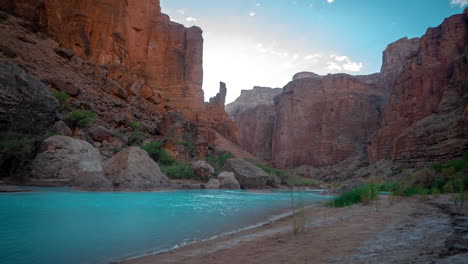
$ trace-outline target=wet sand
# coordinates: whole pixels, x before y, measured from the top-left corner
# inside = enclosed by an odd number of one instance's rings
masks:
[[[383,263],[468,263],[468,212],[466,204],[462,214],[455,214],[453,204],[447,195],[436,198],[418,197],[399,199],[392,197],[383,197],[375,203],[366,206],[356,205],[346,208],[329,208],[321,206],[306,209],[307,226],[305,232],[294,235],[292,231],[292,217],[287,217],[261,227],[207,241],[197,243],[163,253],[120,262],[126,264],[187,263],[199,264],[232,263]]]

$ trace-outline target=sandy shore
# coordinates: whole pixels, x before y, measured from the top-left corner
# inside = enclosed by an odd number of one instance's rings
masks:
[[[120,262],[124,264],[189,263],[195,264],[236,263],[388,263],[468,263],[468,212],[466,204],[462,214],[455,214],[453,205],[448,196],[442,196],[436,199],[416,197],[397,200],[393,197],[384,197],[374,204],[366,206],[358,205],[346,208],[317,207],[306,210],[307,226],[305,233],[293,235],[290,217],[279,220],[261,227],[207,241],[194,244],[167,252]]]

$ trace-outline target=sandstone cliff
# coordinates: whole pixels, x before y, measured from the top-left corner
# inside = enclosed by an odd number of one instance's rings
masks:
[[[73,51],[78,56],[102,66],[106,73],[106,83],[107,91],[115,96],[126,100],[130,97],[141,98],[154,105],[162,112],[173,110],[180,112],[183,116],[201,127],[200,131],[208,141],[213,142],[214,138],[211,128],[229,120],[225,114],[221,113],[215,118],[215,124],[210,124],[206,114],[212,109],[206,109],[202,87],[203,75],[202,61],[203,57],[203,45],[202,30],[197,27],[186,28],[182,25],[170,21],[169,17],[161,12],[159,0],[73,0],[69,1],[43,0],[36,1],[20,0],[0,0],[2,9],[33,21],[32,26],[47,33],[62,46]],[[236,139],[235,129],[232,125],[233,132],[227,137]],[[223,120],[218,120],[222,116]]]
[[[318,167],[335,164],[353,156],[357,156],[364,152],[366,140],[377,128],[384,93],[374,84],[365,83],[354,77],[346,74],[334,74],[319,78],[315,77],[297,79],[289,83],[284,89],[282,94],[275,99],[276,120],[273,138],[273,164],[280,168],[295,167],[306,164]]]
[[[275,114],[273,98],[281,93],[283,89],[277,88],[276,89],[265,87],[255,87],[251,90],[242,90],[239,98],[226,106],[226,110],[235,122],[238,128],[238,141],[241,147],[251,153],[260,160],[266,161],[270,161],[272,157],[272,141],[275,118]]]
[[[468,92],[468,66],[467,62],[468,38],[468,20],[467,9],[464,13],[447,18],[439,27],[428,29],[425,35],[420,39],[417,51],[407,58],[400,73],[395,79],[396,80],[391,86],[389,101],[384,113],[382,127],[372,139],[369,148],[370,161],[374,162],[386,157],[390,157],[401,162],[420,165],[432,162],[438,162],[448,160],[468,150],[467,100]]]

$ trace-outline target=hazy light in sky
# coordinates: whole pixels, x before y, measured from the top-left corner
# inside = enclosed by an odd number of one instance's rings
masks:
[[[203,88],[206,100],[218,93],[220,81],[226,82],[228,88],[227,103],[236,99],[242,89],[250,89],[254,86],[282,87],[290,81],[295,73],[309,71],[324,75],[330,73],[369,74],[380,71],[382,52],[388,44],[401,38],[421,36],[429,26],[438,26],[447,15],[461,12],[454,9],[468,5],[468,0],[392,0],[391,2],[370,0],[287,0],[266,1],[256,0],[216,1],[200,0],[195,3],[189,0],[161,0],[162,12],[168,14],[173,21],[189,26],[195,25],[202,28],[204,41],[204,73]],[[416,12],[401,12],[410,9]]]

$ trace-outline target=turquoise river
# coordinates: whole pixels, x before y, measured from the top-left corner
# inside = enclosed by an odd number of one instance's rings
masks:
[[[192,190],[157,192],[90,192],[72,191],[65,188],[34,188],[33,192],[0,194],[0,263],[11,264],[81,264],[106,263],[162,251],[254,226],[267,221],[291,208],[291,192],[256,193],[241,191],[213,190]],[[307,206],[328,198],[305,191],[301,196]]]

